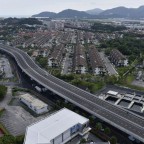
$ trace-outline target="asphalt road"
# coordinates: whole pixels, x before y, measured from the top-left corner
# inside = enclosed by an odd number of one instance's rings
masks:
[[[67,74],[68,72],[68,68],[70,64],[69,54],[67,52],[66,57],[66,58],[63,63],[64,67],[63,66],[62,74]]]
[[[117,75],[118,74],[114,67],[111,63],[109,59],[107,58],[103,52],[101,52],[100,55],[104,62],[109,75]]]
[[[123,109],[115,106],[105,101],[101,100],[94,95],[82,90],[63,81],[54,77],[38,67],[27,54],[20,50],[8,46],[0,45],[0,49],[2,49],[8,53],[11,53],[16,60],[18,64],[24,72],[28,74],[31,78],[35,80],[45,87],[62,97],[73,103],[92,114],[96,116],[114,126],[130,135],[132,135],[143,142],[144,142],[144,119],[139,117],[138,116]]]
[[[144,87],[144,81],[134,80],[132,83],[132,85],[143,87]]]

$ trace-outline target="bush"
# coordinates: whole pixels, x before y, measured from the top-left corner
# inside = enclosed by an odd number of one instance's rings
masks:
[[[15,141],[16,143],[15,139],[16,138],[10,135],[4,135],[4,136],[0,138],[0,144],[16,144]]]
[[[112,144],[116,144],[117,142],[117,138],[114,136],[113,135],[110,139],[110,143]]]
[[[24,136],[17,136],[16,139],[16,144],[23,144],[24,140]]]
[[[111,131],[108,127],[104,129],[104,133],[108,135],[112,132]]]
[[[41,67],[46,68],[48,64],[48,60],[47,57],[38,56],[37,58],[36,56],[36,60]]]
[[[86,139],[82,138],[84,139],[81,139],[80,144],[82,144],[86,143]]]
[[[0,101],[3,100],[4,96],[5,96],[7,91],[7,87],[6,87],[2,85],[0,85]]]
[[[98,130],[101,130],[102,128],[102,124],[101,123],[97,123],[95,127],[97,131]]]

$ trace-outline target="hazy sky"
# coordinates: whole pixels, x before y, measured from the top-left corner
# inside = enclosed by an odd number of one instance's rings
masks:
[[[43,11],[49,11],[58,12],[69,8],[78,10],[82,10],[82,11],[90,9],[97,8],[106,9],[115,7],[119,6],[134,7],[138,7],[142,5],[144,5],[144,0],[0,0],[0,15],[29,15],[36,14]]]

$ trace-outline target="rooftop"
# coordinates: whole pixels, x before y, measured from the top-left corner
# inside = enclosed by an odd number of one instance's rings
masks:
[[[29,126],[27,129],[25,139],[25,144],[31,144],[46,143],[50,143],[50,141],[64,132],[70,128],[77,124],[84,124],[88,122],[89,121],[88,119],[73,112],[65,108],[64,108],[59,111],[40,121],[34,124]]]
[[[47,106],[47,104],[43,102],[38,99],[34,98],[34,97],[27,93],[28,94],[21,95],[20,97],[24,99],[30,103],[32,103],[30,104],[38,109],[40,109]]]
[[[108,94],[115,95],[115,97],[118,93],[119,92],[111,91],[111,90],[107,92]]]

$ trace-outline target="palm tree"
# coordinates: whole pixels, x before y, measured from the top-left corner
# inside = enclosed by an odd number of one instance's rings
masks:
[[[111,132],[110,127],[109,129],[108,127],[104,129],[104,133],[107,135],[109,135]]]
[[[113,135],[110,139],[110,143],[113,144],[117,144],[117,138],[114,136]]]
[[[97,123],[95,128],[97,129],[95,130],[101,130],[102,128],[102,124],[101,123]]]

